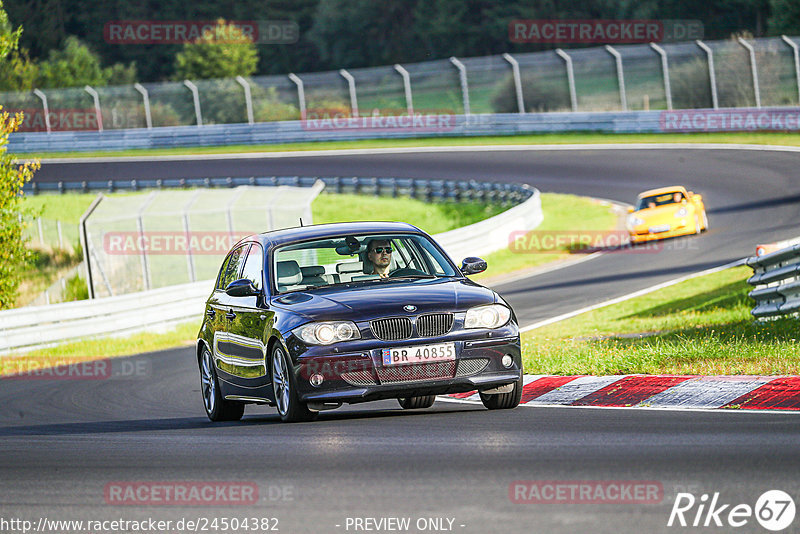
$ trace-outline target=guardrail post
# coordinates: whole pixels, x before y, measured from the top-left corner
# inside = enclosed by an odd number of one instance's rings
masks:
[[[623,112],[628,110],[627,105],[626,90],[624,78],[624,74],[621,54],[610,45],[606,45],[605,48],[615,59],[620,98],[622,108]]]
[[[788,37],[786,35],[782,35],[782,40],[788,44],[792,48],[793,52],[793,56],[795,69],[795,74],[798,93],[798,101],[800,104],[800,51],[797,43],[793,41]]]
[[[707,45],[700,40],[695,40],[696,44],[706,53],[707,57],[708,67],[710,82],[710,87],[712,99],[712,104],[714,109],[718,109],[718,101],[716,80],[714,67],[713,52]]]
[[[236,76],[236,81],[243,87],[245,96],[246,108],[248,123],[252,125],[254,122],[253,108],[252,104],[251,89],[248,81],[244,77],[240,76]]]
[[[577,99],[575,85],[573,65],[571,58],[566,52],[559,48],[554,51],[565,61],[570,97],[572,111],[575,112],[578,110],[577,105]]]
[[[402,76],[404,85],[404,90],[408,114],[410,117],[414,115],[412,92],[410,82],[410,75],[406,69],[399,64],[395,64],[394,69]]]
[[[95,109],[98,128],[98,132],[103,132],[103,127],[102,114],[99,101],[99,96],[96,90],[87,84],[84,88],[85,91],[90,94],[93,99]]]
[[[353,117],[359,117],[355,80],[353,76],[345,69],[340,69],[339,74],[346,80],[348,84],[350,100],[351,104],[351,112]]]
[[[455,57],[449,57],[450,61],[459,71],[460,82],[462,93],[464,112],[465,115],[471,115],[470,108],[470,104],[468,88],[467,72],[464,64]]]
[[[150,105],[149,98],[149,94],[146,88],[138,82],[134,84],[134,88],[142,95],[145,117],[146,128],[151,129],[152,127],[152,121]]]
[[[665,50],[655,43],[651,42],[650,47],[659,54],[661,60],[662,74],[664,82],[664,87],[667,105],[667,110],[673,110],[672,101],[671,88],[669,76],[668,56]]]
[[[198,89],[195,84],[188,80],[184,80],[183,82],[186,87],[192,92],[193,98],[196,117],[197,126],[202,128],[203,124],[202,115],[200,102]]]
[[[306,120],[306,101],[304,91],[304,85],[302,80],[298,76],[291,72],[288,76],[291,81],[296,84],[297,88],[299,107],[301,120]]]
[[[738,42],[748,51],[749,55],[755,100],[757,108],[761,108],[761,104],[759,82],[755,52],[754,47],[745,41],[742,37],[738,37]]]
[[[94,300],[95,296],[90,258],[89,243],[86,227],[86,221],[103,199],[104,195],[100,192],[80,218],[79,223],[79,237],[83,251],[84,263],[86,265],[87,283],[89,298]]]
[[[37,88],[32,91],[42,102],[46,131],[48,134],[51,133],[51,126],[49,114],[49,110],[48,101],[45,93]]]
[[[516,94],[518,109],[519,114],[525,114],[524,100],[521,81],[520,71],[518,61],[509,54],[505,52],[502,57],[511,64]]]

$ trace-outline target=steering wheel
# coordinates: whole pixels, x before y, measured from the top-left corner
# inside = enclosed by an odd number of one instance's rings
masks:
[[[400,268],[389,274],[389,277],[407,276],[418,275],[424,276],[428,276],[428,273],[417,269],[409,268]]]

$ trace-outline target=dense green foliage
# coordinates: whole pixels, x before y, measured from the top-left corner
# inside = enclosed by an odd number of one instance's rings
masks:
[[[291,20],[299,26],[299,39],[296,43],[258,45],[258,74],[280,74],[418,61],[456,56],[464,57],[511,52],[525,52],[553,48],[559,45],[514,44],[508,40],[508,23],[515,19],[694,19],[703,22],[706,39],[723,39],[733,33],[747,31],[756,36],[800,33],[800,5],[794,0],[666,0],[658,2],[633,2],[629,0],[587,0],[579,2],[531,2],[523,0],[359,0],[241,0],[236,2],[163,0],[155,3],[93,1],[91,9],[81,0],[19,0],[7,7],[12,24],[25,27],[20,45],[37,61],[47,59],[51,51],[63,48],[68,35],[76,35],[100,54],[103,65],[136,63],[142,81],[166,80],[175,76],[175,57],[182,45],[155,44],[151,45],[110,44],[104,38],[104,27],[109,21],[130,20],[181,20],[212,21],[220,18],[244,21]]]
[[[175,66],[175,78],[178,80],[191,79],[235,78],[237,75],[248,76],[254,73],[257,66],[258,56],[255,45],[234,25],[227,24],[221,18],[217,23],[215,30],[205,31],[202,36],[194,42],[184,44],[180,52],[176,55]]]

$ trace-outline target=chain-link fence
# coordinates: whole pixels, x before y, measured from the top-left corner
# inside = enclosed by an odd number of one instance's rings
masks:
[[[96,297],[117,295],[215,278],[224,254],[242,237],[264,231],[295,226],[312,223],[311,203],[325,186],[321,181],[312,187],[279,186],[275,187],[241,186],[228,189],[158,190],[143,194],[104,198],[93,208],[84,223],[85,255],[89,261],[90,293]]]
[[[784,37],[700,42],[625,45],[536,52],[524,54],[441,60],[402,65],[278,76],[141,84],[120,87],[52,89],[22,93],[0,93],[0,103],[9,111],[23,110],[28,117],[21,131],[100,130],[168,126],[225,124],[365,116],[399,116],[410,114],[508,113],[550,111],[589,111],[747,107],[797,105],[800,100],[800,64],[797,49],[799,38]]]

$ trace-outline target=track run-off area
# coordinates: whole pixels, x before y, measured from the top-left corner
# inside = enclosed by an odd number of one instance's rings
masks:
[[[698,515],[702,526],[715,493],[721,524],[696,530],[729,532],[728,511],[741,503],[753,508],[767,490],[780,490],[800,499],[800,421],[795,413],[745,410],[600,409],[588,406],[526,405],[511,411],[489,412],[479,405],[441,399],[430,410],[404,411],[392,400],[322,412],[315,423],[285,425],[270,408],[248,407],[242,423],[211,424],[204,415],[192,347],[133,356],[125,360],[139,372],[98,380],[0,380],[0,518],[77,520],[158,518],[175,522],[208,518],[276,518],[280,532],[353,532],[371,524],[373,532],[666,532],[695,529],[667,525],[679,494],[692,494],[697,501],[689,510],[687,497],[678,503],[689,526]],[[515,308],[521,327],[752,255],[756,245],[796,237],[800,218],[800,152],[790,148],[688,145],[587,146],[457,147],[90,160],[44,160],[36,181],[291,175],[312,176],[384,176],[528,183],[544,192],[568,193],[631,203],[642,190],[678,183],[704,195],[711,231],[639,253],[603,253],[583,262],[493,286]],[[190,483],[232,485],[256,490],[255,498],[233,502],[219,495],[203,503],[155,501],[152,492],[123,500],[127,487],[176,487]],[[561,498],[532,500],[532,488],[563,488]],[[764,532],[754,514],[736,532]],[[410,518],[408,529],[391,528],[390,518]],[[797,531],[798,518],[786,531]]]

